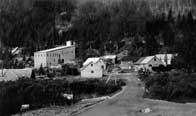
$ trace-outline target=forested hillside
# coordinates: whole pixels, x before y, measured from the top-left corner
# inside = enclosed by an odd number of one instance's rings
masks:
[[[190,10],[195,10],[196,5],[196,1],[194,0],[126,0],[128,1],[135,2],[133,3],[138,2],[146,2],[149,6],[151,10],[153,13],[154,14],[158,14],[163,12],[167,12],[166,13],[171,9],[176,12],[173,13],[176,15],[180,12],[183,14]],[[114,2],[120,2],[125,0],[93,0],[96,1],[97,1],[105,3],[110,4]],[[78,5],[79,4],[82,4],[89,1],[93,1],[92,0],[77,0]]]
[[[9,48],[18,46],[26,48],[26,52],[32,55],[34,51],[53,47],[57,45],[65,44],[66,40],[74,40],[78,45],[78,57],[84,59],[89,56],[98,56],[107,53],[118,53],[124,50],[128,50],[129,56],[142,57],[140,56],[152,55],[158,53],[178,53],[179,55],[180,66],[191,68],[195,67],[195,57],[196,51],[192,46],[196,46],[196,21],[194,18],[194,6],[193,2],[183,1],[183,3],[177,2],[181,5],[186,5],[184,2],[188,4],[186,14],[168,7],[168,12],[161,12],[155,15],[152,10],[152,6],[155,8],[161,8],[161,6],[151,3],[150,1],[140,0],[136,1],[124,0],[116,2],[115,1],[108,4],[98,1],[88,1],[82,4],[78,4],[72,0],[24,0],[14,0],[6,1],[4,0],[4,4],[1,4],[0,21],[0,38],[5,47]],[[56,20],[62,12],[66,12],[66,16],[60,19],[62,22],[66,22],[72,24],[71,28],[64,32],[59,34],[59,30],[56,27]],[[164,1],[160,0],[160,3],[166,3],[170,5],[171,0]],[[3,53],[1,55],[1,59],[7,59]]]

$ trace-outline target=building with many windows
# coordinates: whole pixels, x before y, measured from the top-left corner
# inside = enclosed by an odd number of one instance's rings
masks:
[[[35,52],[34,55],[34,66],[35,68],[39,68],[42,65],[44,67],[56,66],[60,64],[63,64],[69,61],[73,61],[75,58],[75,43],[71,41],[67,41],[66,45],[57,47],[55,48],[39,51]]]

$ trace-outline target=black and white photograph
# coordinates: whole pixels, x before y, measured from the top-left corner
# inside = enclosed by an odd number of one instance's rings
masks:
[[[196,116],[196,0],[0,0],[0,116]]]

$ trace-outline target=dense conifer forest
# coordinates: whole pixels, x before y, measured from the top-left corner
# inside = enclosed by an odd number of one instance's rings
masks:
[[[17,47],[24,47],[26,51],[24,54],[28,54],[32,55],[35,51],[53,47],[64,44],[68,40],[76,40],[78,51],[77,57],[84,59],[89,56],[98,56],[107,53],[119,53],[127,49],[129,56],[139,57],[159,53],[179,53],[178,61],[181,67],[185,67],[189,69],[195,69],[195,57],[196,51],[193,46],[196,44],[196,22],[194,12],[194,1],[187,1],[184,7],[190,9],[183,13],[181,12],[175,13],[179,10],[176,10],[172,7],[167,7],[167,12],[163,11],[157,14],[153,14],[152,6],[154,7],[151,2],[143,0],[136,1],[126,0],[109,2],[110,4],[98,1],[88,1],[77,5],[77,1],[65,0],[13,0],[6,1],[2,0],[0,16],[0,29],[1,49]],[[9,49],[1,50],[1,59],[10,59]],[[57,24],[71,24],[71,26],[65,30],[61,31],[57,28]],[[176,2],[172,3],[168,1],[167,2],[170,6]],[[182,6],[181,0],[179,5]],[[61,16],[64,11],[65,15]],[[67,25],[62,25],[66,28]],[[186,5],[190,6],[186,7]]]

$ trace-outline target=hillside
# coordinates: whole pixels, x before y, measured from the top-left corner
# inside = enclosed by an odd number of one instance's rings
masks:
[[[183,14],[188,12],[189,11],[193,11],[195,16],[196,14],[196,0],[124,0],[125,1],[130,1],[135,3],[136,2],[143,2],[145,1],[149,5],[151,10],[152,10],[152,12],[156,14],[163,13],[163,12],[168,13],[168,12],[171,8],[175,15],[177,15],[179,13]],[[114,2],[123,1],[123,0],[93,0],[96,1],[103,2],[109,4],[110,4]],[[78,4],[82,4],[86,2],[93,1],[91,0],[77,0],[77,1]]]
[[[144,2],[145,1],[150,7],[153,13],[158,14],[163,12],[167,13],[171,8],[173,12],[174,11],[175,11],[174,13],[175,15],[179,13],[180,12],[182,14],[187,13],[189,11],[193,11],[194,15],[196,15],[196,0],[124,0],[125,1],[130,1],[134,3]],[[0,9],[8,9],[10,5],[11,6],[20,6],[21,8],[23,7],[28,9],[31,8],[32,4],[33,1],[37,1],[38,0],[0,0]],[[75,4],[80,5],[90,1],[90,2],[95,1],[102,2],[108,4],[110,4],[114,2],[124,1],[122,0],[72,0]],[[39,0],[42,1],[48,1],[46,0]],[[51,0],[47,0],[49,1]],[[62,0],[58,0],[60,1]]]

